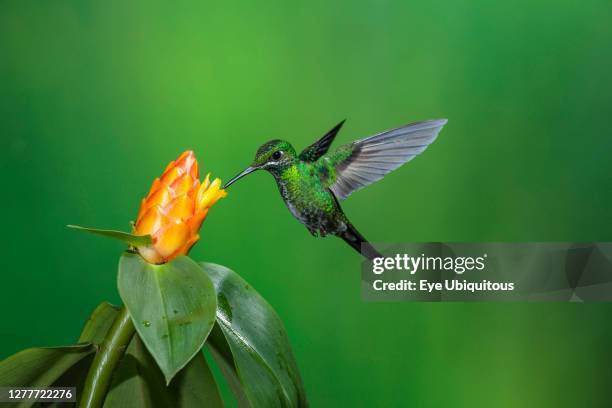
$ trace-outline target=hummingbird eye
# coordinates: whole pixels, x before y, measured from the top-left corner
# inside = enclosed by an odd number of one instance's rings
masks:
[[[283,151],[276,151],[271,155],[273,156],[271,156],[273,160],[277,160],[281,158],[282,152]]]

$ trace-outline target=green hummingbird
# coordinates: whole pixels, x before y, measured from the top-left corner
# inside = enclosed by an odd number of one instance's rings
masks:
[[[342,121],[314,143],[303,150],[299,155],[289,142],[276,139],[263,144],[257,151],[253,163],[223,186],[227,188],[237,180],[257,170],[265,170],[273,175],[285,204],[295,218],[303,224],[313,236],[337,235],[368,259],[372,259],[382,256],[357,230],[348,219],[340,205],[340,201],[345,199],[354,192],[380,179],[424,151],[436,138],[443,126],[448,122],[445,118],[414,123],[390,130],[341,146],[329,154],[329,148],[344,123]]]

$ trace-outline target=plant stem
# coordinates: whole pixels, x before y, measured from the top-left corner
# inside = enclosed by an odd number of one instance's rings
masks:
[[[89,369],[80,401],[79,408],[97,408],[102,406],[112,379],[112,375],[119,361],[124,354],[127,347],[135,332],[135,328],[125,306],[120,309],[119,314],[114,321],[99,349]]]

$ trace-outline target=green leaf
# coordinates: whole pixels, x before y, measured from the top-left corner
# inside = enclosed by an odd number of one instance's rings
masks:
[[[79,339],[79,343],[87,343],[100,344],[104,339],[107,332],[118,315],[120,308],[107,302],[103,302],[94,310],[85,324]]]
[[[216,297],[213,285],[210,279],[194,261],[185,256],[179,257],[168,263],[160,265],[149,264],[138,255],[126,252],[121,258],[119,265],[118,286],[120,295],[131,316],[137,331],[144,343],[164,374],[167,384],[178,371],[185,366],[202,347],[214,324],[216,307]]]
[[[152,239],[150,235],[142,235],[142,236],[130,234],[125,232],[113,230],[91,228],[74,225],[67,225],[68,228],[79,230],[106,237],[108,237],[125,242],[133,246],[138,247],[142,247],[151,245]]]
[[[76,387],[76,392],[77,402],[78,402],[82,394],[86,377],[94,357],[94,353],[91,353],[67,370],[63,375],[53,382],[52,387]],[[66,403],[57,402],[52,404],[48,407],[66,408],[67,407]]]
[[[50,386],[76,386],[79,396],[85,378],[94,355],[95,347],[91,344],[98,344],[102,342],[118,312],[118,308],[104,301],[93,312],[86,323],[79,339],[79,345],[53,348],[36,348],[25,350],[8,358],[0,364],[0,385],[12,385],[37,387]],[[33,402],[29,403],[25,402],[19,406],[31,406]]]
[[[212,280],[218,295],[217,324],[207,343],[214,357],[235,393],[240,406],[261,407],[303,407],[308,405],[302,381],[282,322],[270,305],[249,285],[234,272],[222,266],[209,263],[201,263],[202,267]]]
[[[166,386],[164,376],[138,336],[135,336],[131,342],[123,359],[113,377],[113,383],[104,404],[104,408],[127,407],[135,408],[160,407],[209,407],[214,408],[223,406],[223,402],[213,376],[202,353],[197,353],[191,361],[178,373],[169,386]]]
[[[251,407],[249,400],[244,391],[241,381],[238,377],[237,370],[229,345],[219,325],[216,323],[208,338],[207,343],[208,348],[217,365],[220,369],[235,397],[239,407]]]
[[[0,363],[0,386],[37,387],[46,387],[50,386],[70,369],[82,360],[94,352],[95,348],[89,343],[80,345],[50,348],[33,348],[24,350],[14,355],[9,357]],[[25,404],[26,407],[32,404]]]

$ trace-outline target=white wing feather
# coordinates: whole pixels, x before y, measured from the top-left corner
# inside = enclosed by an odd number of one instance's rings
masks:
[[[354,153],[336,166],[336,180],[330,187],[338,199],[344,199],[354,192],[382,178],[388,173],[396,169],[424,151],[436,138],[443,126],[447,123],[447,119],[441,119],[414,123],[398,128],[390,130],[353,142],[350,146]]]

